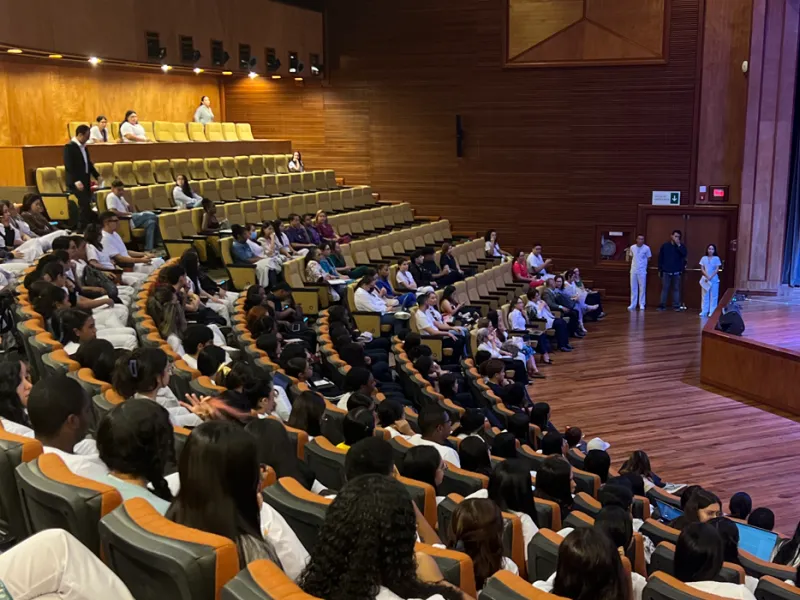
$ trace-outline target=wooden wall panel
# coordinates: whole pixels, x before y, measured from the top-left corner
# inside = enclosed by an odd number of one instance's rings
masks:
[[[497,227],[504,248],[529,247],[538,240],[560,268],[577,266],[613,294],[625,296],[629,285],[625,272],[595,264],[595,225],[635,226],[638,204],[649,204],[652,189],[680,190],[687,199],[690,185],[698,50],[699,0],[671,0],[669,64],[591,68],[503,69],[503,1],[463,0],[456,10],[445,0],[408,0],[400,5],[356,0],[346,3],[329,3],[327,16],[330,86],[320,90],[307,85],[303,94],[322,95],[324,115],[320,126],[317,115],[304,113],[294,90],[279,86],[275,95],[260,91],[268,82],[226,82],[225,97],[229,117],[251,121],[259,136],[268,133],[293,140],[293,146],[326,163],[350,181],[369,181],[384,199],[411,201],[421,214],[447,216],[458,230],[474,232]],[[456,158],[455,115],[462,115],[466,138],[464,158]],[[307,136],[308,148],[298,143],[307,125],[324,134]]]
[[[697,185],[730,185],[730,202],[739,203],[741,198],[741,175],[743,166],[748,77],[742,70],[742,63],[749,59],[753,0],[706,0],[704,27],[702,82],[698,140]]]
[[[217,110],[220,104],[220,88],[215,78],[156,73],[152,74],[122,70],[100,69],[74,65],[0,60],[0,114],[4,115],[0,122],[0,145],[45,145],[63,143],[68,139],[66,122],[74,120],[94,120],[97,115],[104,114],[111,121],[121,121],[127,109],[136,110],[142,120],[190,121],[202,95],[209,95]]]

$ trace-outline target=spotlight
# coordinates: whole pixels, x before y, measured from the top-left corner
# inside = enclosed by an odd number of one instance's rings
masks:
[[[300,61],[297,52],[289,52],[289,72],[293,74],[302,72],[304,68],[304,64]]]
[[[171,66],[167,64],[163,64],[161,67],[161,70],[166,73],[167,72],[171,70],[172,68]]]
[[[197,67],[196,66],[193,70],[195,74],[199,74],[198,75],[204,72],[204,69]]]
[[[270,72],[274,72],[280,69],[282,62],[276,57],[271,57],[267,64],[267,70]]]
[[[257,63],[257,60],[254,56],[249,59],[240,59],[240,69],[252,72],[255,67]]]
[[[251,79],[257,78],[259,76],[258,73],[254,72],[255,71],[251,71],[248,73],[248,77]]]
[[[88,61],[92,66],[96,66],[102,62],[100,58],[93,56],[88,59]]]
[[[232,75],[232,71],[222,71],[222,75],[226,75],[227,76]]]
[[[322,72],[322,67],[317,65],[312,65],[311,68],[311,72],[313,76],[320,76]]]
[[[24,52],[20,49],[16,48],[11,48],[7,50],[7,53],[12,54],[21,54]]]
[[[293,79],[297,82],[302,82],[305,80],[301,77],[296,77]]]
[[[281,75],[280,75],[275,74],[270,77],[274,80],[277,80],[282,78]]]
[[[47,58],[54,59],[60,59],[64,57],[60,54],[51,54],[47,56],[49,57]]]

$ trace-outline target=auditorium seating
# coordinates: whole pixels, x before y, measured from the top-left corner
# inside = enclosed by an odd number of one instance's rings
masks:
[[[21,540],[28,536],[29,534],[20,500],[15,472],[20,465],[36,459],[42,452],[42,444],[37,440],[17,435],[6,431],[0,423],[0,529],[9,533],[17,540]]]
[[[500,570],[495,575],[488,579],[480,595],[481,600],[567,600],[562,597],[543,592],[532,586],[529,582],[517,575],[505,570]]]
[[[139,120],[139,124],[144,128],[148,140],[152,142],[177,142],[234,141],[255,141],[250,123],[233,123],[229,122],[204,124],[192,122],[148,121]],[[74,137],[77,127],[81,125],[91,126],[95,123],[91,121],[71,121],[67,123],[67,132],[70,139]],[[120,122],[111,122],[107,128],[110,143],[118,140]]]
[[[331,500],[308,491],[292,478],[281,478],[274,484],[263,490],[264,501],[281,514],[308,552],[312,552],[317,542],[319,531]]]
[[[258,560],[250,563],[222,588],[220,600],[315,600],[312,596],[304,593],[277,565],[267,560]]]

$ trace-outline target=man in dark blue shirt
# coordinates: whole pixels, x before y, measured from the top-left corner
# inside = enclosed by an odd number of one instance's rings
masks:
[[[680,230],[673,230],[670,240],[662,245],[658,256],[658,269],[662,284],[662,289],[660,303],[658,307],[660,311],[666,310],[666,303],[670,288],[673,287],[673,310],[678,311],[684,310],[681,300],[682,275],[685,269],[687,258],[687,249],[681,242],[682,234]]]

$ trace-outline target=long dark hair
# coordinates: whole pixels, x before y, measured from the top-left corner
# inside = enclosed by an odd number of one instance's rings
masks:
[[[292,410],[287,425],[293,428],[302,430],[314,437],[321,435],[321,422],[325,409],[325,402],[322,396],[315,392],[306,391],[300,394],[293,404]]]
[[[193,191],[190,185],[188,177],[184,174],[178,174],[176,177],[176,181],[178,176],[183,177],[184,183],[180,186],[183,193],[190,198],[193,196]]]
[[[103,250],[102,241],[102,228],[97,223],[90,223],[86,228],[84,232],[84,238],[88,244],[89,243],[99,250]]]
[[[563,518],[572,510],[573,502],[571,486],[571,466],[561,455],[554,455],[547,458],[542,464],[536,475],[536,485],[535,496],[559,504]]]
[[[81,344],[73,357],[82,367],[91,369],[95,378],[101,381],[112,383],[113,373],[115,366],[117,353],[111,343],[107,340],[97,338],[84,344]]]
[[[200,267],[199,260],[199,256],[195,250],[190,249],[183,253],[180,260],[180,266],[182,266],[188,278],[192,281],[194,286],[199,286]],[[198,293],[203,290],[195,289],[195,293]]]
[[[159,348],[138,348],[130,353],[124,354],[117,360],[113,376],[113,386],[116,392],[128,399],[138,393],[150,393],[158,387],[158,377],[162,375],[167,367],[168,358],[165,352]]]
[[[436,489],[436,474],[442,460],[441,456],[437,450],[430,446],[422,445],[411,448],[405,455],[399,469],[401,476],[428,484]]]
[[[723,542],[723,561],[735,564],[739,564],[738,548],[740,536],[737,525],[730,519],[723,517],[718,517],[708,521],[708,524],[715,528],[719,534]]]
[[[462,469],[487,476],[491,476],[492,468],[488,448],[483,439],[475,435],[470,435],[461,441],[459,445],[459,457]]]
[[[564,539],[559,548],[556,574],[552,594],[574,600],[630,600],[630,591],[619,554],[613,543],[606,534],[593,528],[579,528]]]
[[[88,320],[92,315],[85,311],[78,309],[65,309],[57,312],[54,316],[52,326],[56,338],[63,344],[79,341],[79,337],[74,331],[82,329]]]
[[[714,527],[706,523],[692,523],[683,529],[677,542],[674,558],[674,573],[676,578],[685,583],[714,580],[721,570],[724,560],[724,548],[722,538]]]
[[[0,362],[0,417],[21,425],[30,426],[30,422],[20,399],[17,393],[17,387],[21,384],[22,372],[21,361],[4,361]]]
[[[261,464],[272,467],[275,471],[278,478],[285,477],[292,477],[309,490],[314,482],[314,476],[303,463],[299,462],[295,450],[296,444],[292,442],[283,425],[275,420],[269,419],[256,419],[252,421],[245,427],[245,431],[249,433],[255,438],[258,448],[258,459]]]
[[[402,484],[392,478],[381,475],[364,475],[347,482],[328,509],[325,521],[320,529],[318,542],[310,554],[310,559],[298,579],[298,584],[306,593],[323,600],[375,599],[383,586],[401,598],[427,598],[438,593],[448,600],[462,600],[462,593],[450,587],[424,583],[417,578],[415,557],[416,519],[410,497]]]
[[[260,526],[260,515],[257,497],[260,486],[260,471],[255,440],[238,426],[228,421],[208,421],[194,429],[185,444],[179,462],[180,491],[166,514],[167,518],[177,523],[228,538],[236,541],[242,568],[258,554],[280,564],[270,543],[263,539]]]
[[[97,436],[97,445],[100,458],[111,471],[145,478],[153,487],[155,494],[164,500],[171,501],[172,495],[164,475],[166,465],[175,462],[173,430],[167,410],[153,401],[132,398],[116,406],[103,417],[98,427]]]
[[[40,314],[45,321],[49,321],[56,311],[57,307],[56,305],[64,302],[67,297],[67,293],[61,288],[51,283],[43,281],[34,283],[31,290],[31,300],[34,311]],[[36,293],[35,299],[32,295]]]
[[[465,500],[458,505],[453,513],[450,525],[449,547],[465,553],[473,560],[475,580],[477,589],[482,589],[487,579],[503,568],[503,523],[501,511],[494,501],[487,499],[478,498]]]
[[[648,455],[643,450],[638,450],[632,452],[627,460],[624,462],[619,471],[621,474],[630,473],[634,473],[646,478],[652,478],[652,474],[650,462]]]
[[[534,523],[538,525],[538,519],[531,484],[530,471],[526,463],[519,459],[509,459],[496,466],[489,477],[488,490],[488,497],[496,502],[503,511],[510,511],[521,512],[530,516]]]
[[[699,510],[707,508],[715,504],[721,505],[720,499],[713,493],[702,488],[698,488],[691,492],[684,508],[684,514],[676,520],[675,524],[677,529],[681,529],[689,524],[695,523],[700,521]]]
[[[492,443],[492,455],[501,458],[512,459],[517,457],[517,439],[513,433],[507,431],[496,435]]]

